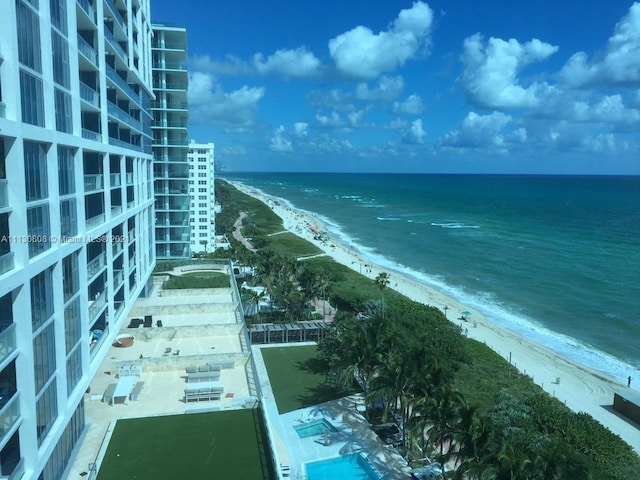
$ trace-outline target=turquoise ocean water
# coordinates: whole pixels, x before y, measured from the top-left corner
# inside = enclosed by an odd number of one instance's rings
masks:
[[[488,320],[511,329],[573,360],[606,373],[625,383],[629,374],[640,383],[640,177],[455,175],[454,175],[226,173],[221,177],[241,182],[283,199],[292,206],[315,214],[327,224],[331,233],[342,242],[354,246],[364,257],[393,271],[400,271],[453,297],[461,302],[482,312]]]

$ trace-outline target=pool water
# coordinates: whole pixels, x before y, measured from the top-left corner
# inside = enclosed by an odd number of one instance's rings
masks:
[[[344,456],[316,462],[308,463],[306,466],[307,475],[309,480],[380,480],[379,476],[373,469],[367,460],[359,454],[351,454],[353,455]]]
[[[309,437],[323,435],[325,431],[332,432],[336,432],[337,430],[330,422],[325,419],[323,419],[296,426],[294,428],[300,438],[307,438]]]

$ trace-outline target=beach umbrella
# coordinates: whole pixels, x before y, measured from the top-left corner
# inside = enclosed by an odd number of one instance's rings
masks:
[[[466,316],[468,316],[472,314],[471,312],[467,311],[463,311],[462,314]]]

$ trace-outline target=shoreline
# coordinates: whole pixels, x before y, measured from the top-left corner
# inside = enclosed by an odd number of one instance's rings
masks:
[[[420,282],[397,270],[382,267],[369,260],[360,252],[332,237],[326,242],[315,240],[313,232],[305,225],[310,224],[321,230],[326,230],[324,223],[314,214],[291,207],[281,199],[267,194],[255,188],[238,182],[225,180],[242,192],[263,202],[282,219],[285,229],[315,245],[336,261],[372,279],[382,272],[390,273],[390,288],[417,302],[434,306],[440,309],[449,320],[461,326],[465,335],[483,343],[514,365],[521,372],[531,377],[533,381],[551,395],[557,398],[573,411],[587,413],[625,440],[640,455],[640,428],[614,413],[611,408],[615,391],[630,391],[626,386],[602,372],[594,370],[561,356],[544,346],[506,328],[493,323],[482,315],[478,310],[464,304],[429,285]],[[466,322],[460,318],[465,311],[472,312]]]

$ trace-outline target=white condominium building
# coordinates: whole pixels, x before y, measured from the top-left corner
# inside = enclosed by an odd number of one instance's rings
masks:
[[[199,144],[192,141],[189,145],[188,157],[189,161],[189,182],[191,236],[190,241],[192,253],[205,253],[215,251],[215,194],[214,179],[214,143]]]
[[[187,57],[187,36],[184,28],[163,24],[153,24],[154,36],[152,45],[153,65],[153,86],[156,98],[151,107],[153,115],[153,150],[154,160],[156,228],[156,254],[158,259],[181,258],[190,258],[189,196],[188,189],[188,137],[187,124],[188,120],[187,97],[188,76],[185,62]]]
[[[0,0],[0,426],[0,478],[50,480],[64,478],[73,449],[85,429],[84,403],[90,383],[135,300],[146,291],[155,264],[150,100],[152,88],[150,7],[148,0]]]

